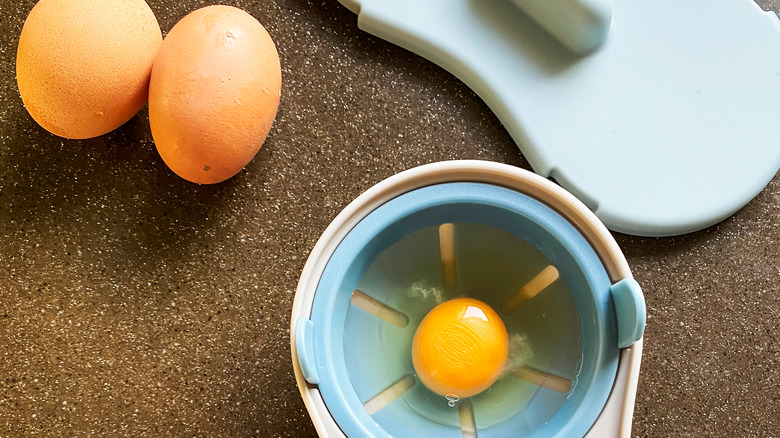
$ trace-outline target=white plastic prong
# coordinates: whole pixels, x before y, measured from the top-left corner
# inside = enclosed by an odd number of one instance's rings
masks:
[[[439,226],[439,234],[440,250],[442,277],[444,289],[450,291],[455,290],[457,283],[457,275],[455,259],[454,225],[450,223],[446,223]]]
[[[572,383],[570,379],[559,376],[530,367],[525,366],[512,369],[511,374],[515,377],[533,384],[561,393],[568,393],[571,389]]]
[[[357,307],[369,313],[386,322],[402,328],[408,325],[409,319],[405,314],[367,295],[358,289],[354,289],[350,302]]]
[[[474,414],[473,405],[469,400],[461,400],[459,406],[459,416],[462,433],[462,438],[478,438]]]
[[[516,292],[507,298],[501,306],[501,312],[506,315],[514,312],[524,304],[550,285],[559,278],[559,272],[554,266],[549,265]]]
[[[414,378],[410,375],[406,375],[401,378],[374,396],[363,404],[365,410],[371,415],[373,415],[401,396],[414,386],[415,382]]]

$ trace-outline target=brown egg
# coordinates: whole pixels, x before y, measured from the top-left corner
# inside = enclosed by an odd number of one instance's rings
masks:
[[[207,184],[221,182],[233,176],[246,166],[259,150],[269,132],[278,108],[281,84],[281,69],[277,51],[271,38],[259,22],[242,10],[227,6],[210,6],[192,12],[173,27],[162,44],[155,62],[150,83],[149,110],[151,129],[157,149],[165,163],[182,178],[196,183]]]
[[[154,57],[162,41],[162,35],[155,16],[144,0],[40,0],[31,11],[23,27],[18,46],[16,68],[18,87],[24,104],[33,119],[47,130],[59,136],[76,139],[90,138],[104,134],[122,125],[136,114],[147,100],[149,80]]]

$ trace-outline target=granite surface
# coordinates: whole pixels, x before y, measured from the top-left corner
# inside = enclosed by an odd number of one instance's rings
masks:
[[[265,25],[278,46],[283,66],[283,92],[278,118],[261,152],[239,175],[219,185],[197,187],[168,171],[153,146],[145,109],[120,129],[97,139],[78,141],[57,138],[37,126],[23,108],[15,82],[14,62],[19,32],[34,0],[0,0],[0,317],[0,436],[315,436],[296,387],[289,354],[289,317],[298,275],[317,238],[337,213],[361,192],[390,175],[423,163],[451,159],[491,160],[530,167],[490,110],[463,84],[433,64],[356,29],[356,17],[334,1],[226,1],[250,12]],[[698,233],[663,240],[616,235],[647,297],[648,321],[633,432],[641,437],[780,436],[780,178],[776,177],[760,195],[730,219]],[[212,2],[148,0],[165,33],[186,13]],[[763,8],[780,10],[780,2],[763,1]]]

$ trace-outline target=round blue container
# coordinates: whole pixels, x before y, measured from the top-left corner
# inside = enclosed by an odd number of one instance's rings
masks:
[[[526,436],[539,437],[585,435],[605,405],[615,380],[620,350],[618,346],[618,322],[610,289],[612,284],[602,262],[590,244],[571,223],[546,205],[521,193],[497,185],[469,182],[454,182],[427,186],[407,192],[379,206],[353,227],[340,242],[325,266],[316,289],[310,317],[296,322],[297,357],[306,380],[317,385],[329,412],[344,434],[350,437],[462,436],[459,428],[421,416],[401,397],[372,416],[362,407],[367,397],[392,383],[395,377],[388,363],[397,352],[389,351],[385,356],[378,346],[381,322],[373,318],[348,317],[351,296],[369,267],[381,254],[410,234],[445,223],[485,225],[512,235],[533,246],[557,269],[576,306],[579,323],[567,328],[580,339],[576,383],[549,418],[539,414],[548,410],[552,399],[541,389],[520,412],[506,420],[478,430],[480,437]],[[571,361],[572,355],[562,354],[561,360]]]

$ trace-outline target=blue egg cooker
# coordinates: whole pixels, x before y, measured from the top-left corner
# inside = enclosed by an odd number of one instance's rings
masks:
[[[480,161],[451,161],[426,165],[397,174],[369,189],[344,209],[324,232],[307,260],[296,293],[291,322],[292,360],[299,389],[319,435],[329,437],[511,437],[629,436],[640,363],[645,317],[644,297],[613,237],[591,211],[575,197],[543,177],[509,165]],[[444,300],[463,296],[480,299],[499,311],[510,335],[510,364],[501,378],[487,391],[466,399],[446,399],[428,390],[419,380],[411,363],[411,341],[417,325],[428,310]]]

